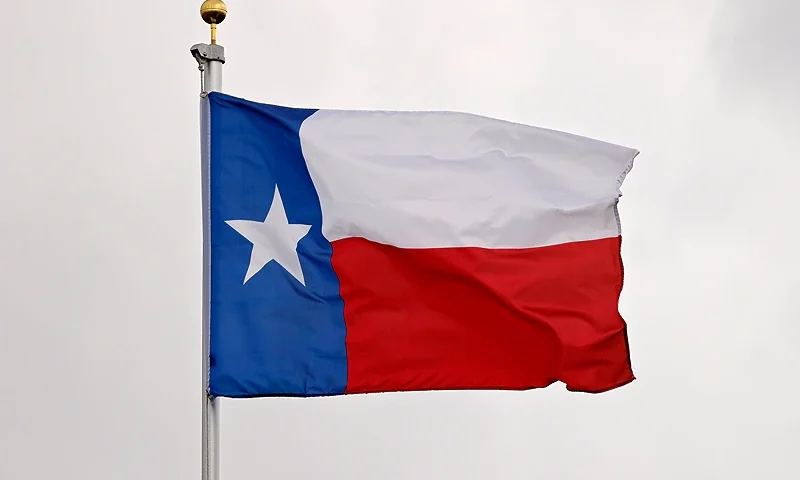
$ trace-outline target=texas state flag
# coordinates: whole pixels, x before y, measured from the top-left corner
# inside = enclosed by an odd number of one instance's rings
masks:
[[[625,324],[617,309],[623,281],[617,206],[622,183],[638,151],[569,134],[462,113],[313,110],[261,104],[213,92],[205,102],[206,151],[205,168],[206,245],[210,310],[210,394],[224,397],[311,396],[374,392],[473,389],[528,390],[561,381],[572,391],[603,392],[633,381]]]

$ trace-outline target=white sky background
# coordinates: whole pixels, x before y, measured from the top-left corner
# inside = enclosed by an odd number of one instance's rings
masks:
[[[623,187],[622,212],[626,279],[621,308],[628,322],[636,383],[599,396],[567,393],[561,385],[524,393],[484,392],[397,394],[320,399],[222,401],[222,479],[535,479],[793,478],[800,467],[800,355],[797,184],[800,173],[800,3],[795,0],[413,1],[229,0],[229,17],[218,29],[225,50],[224,91],[256,101],[318,108],[441,109],[465,111],[564,130],[640,149],[642,153]],[[0,173],[0,479],[169,479],[200,478],[200,207],[198,71],[187,49],[209,37],[198,13],[200,0],[143,1],[133,2],[40,0],[19,2],[4,16]]]

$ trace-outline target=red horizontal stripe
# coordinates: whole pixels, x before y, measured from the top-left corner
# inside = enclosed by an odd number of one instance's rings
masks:
[[[608,390],[633,381],[624,322],[617,310],[622,283],[620,237],[529,249],[446,248],[434,249],[400,249],[353,237],[333,242],[333,266],[340,280],[347,329],[348,379],[346,393],[422,390],[485,389],[525,389],[543,387],[562,380],[570,390],[596,392]]]

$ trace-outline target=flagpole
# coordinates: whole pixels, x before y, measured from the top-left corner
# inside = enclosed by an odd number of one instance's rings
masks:
[[[196,44],[191,47],[190,52],[197,61],[201,76],[201,134],[203,222],[202,315],[202,389],[201,476],[202,480],[219,480],[219,401],[209,393],[210,317],[210,226],[209,210],[210,194],[209,176],[210,154],[210,130],[208,104],[205,98],[209,92],[222,90],[222,67],[225,61],[224,48],[216,43],[216,26],[225,19],[227,12],[226,4],[220,0],[205,0],[200,7],[201,18],[211,26],[211,44]]]

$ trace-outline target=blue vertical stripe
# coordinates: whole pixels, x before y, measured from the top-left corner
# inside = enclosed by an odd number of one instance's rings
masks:
[[[316,111],[259,104],[215,92],[209,95],[211,127],[210,185],[211,286],[210,301],[210,391],[213,395],[227,397],[334,395],[344,393],[347,379],[344,312],[338,281],[331,264],[332,247],[321,233],[322,214],[318,197],[301,151],[299,132],[301,123]],[[253,245],[224,222],[228,220],[265,220],[277,183],[289,222],[310,225],[310,231],[298,244],[297,249],[305,277],[305,287],[274,260],[243,285]]]

